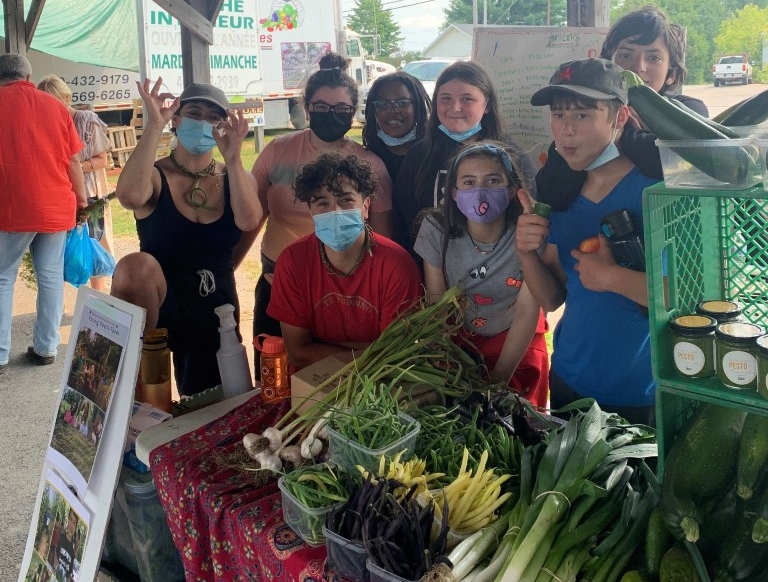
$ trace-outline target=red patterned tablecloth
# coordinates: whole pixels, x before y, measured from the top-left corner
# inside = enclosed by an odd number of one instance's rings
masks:
[[[160,501],[165,510],[174,541],[181,554],[188,582],[214,581],[219,582],[249,581],[310,582],[324,579],[326,547],[311,548],[282,520],[281,497],[275,481],[259,489],[243,471],[220,465],[213,451],[226,453],[241,445],[242,436],[249,432],[261,433],[266,427],[274,425],[289,409],[288,402],[263,406],[259,397],[255,397],[226,415],[151,452],[150,457],[151,468]]]

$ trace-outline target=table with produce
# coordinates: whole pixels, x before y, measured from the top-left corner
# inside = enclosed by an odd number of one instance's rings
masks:
[[[153,476],[189,580],[258,581],[360,580],[364,582],[709,582],[768,582],[768,403],[757,390],[768,382],[768,340],[758,374],[759,343],[747,347],[744,336],[721,340],[719,319],[703,315],[713,325],[692,329],[698,303],[738,304],[740,326],[768,323],[768,248],[768,196],[758,184],[764,169],[768,142],[706,122],[686,114],[686,129],[699,128],[699,138],[666,132],[667,121],[658,127],[666,182],[644,191],[644,214],[652,356],[657,388],[657,432],[603,411],[591,400],[578,401],[554,417],[537,410],[503,386],[487,384],[479,366],[453,341],[463,317],[463,300],[456,289],[449,289],[441,300],[394,321],[373,344],[299,401],[264,404],[257,396],[221,418],[152,451],[150,458]],[[638,83],[630,87],[630,104],[659,111],[672,105]],[[739,369],[733,381],[727,367]]]

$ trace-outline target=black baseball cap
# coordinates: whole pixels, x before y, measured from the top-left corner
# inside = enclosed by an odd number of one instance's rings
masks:
[[[184,89],[180,97],[180,106],[189,101],[204,101],[220,107],[226,113],[229,107],[228,99],[222,90],[207,83],[193,83]]]
[[[618,99],[624,104],[628,104],[628,96],[627,85],[622,73],[623,69],[609,60],[598,58],[589,58],[566,62],[560,65],[550,80],[550,84],[534,93],[530,101],[531,105],[536,106],[550,105],[554,96],[559,92],[567,92],[597,100],[605,100]]]

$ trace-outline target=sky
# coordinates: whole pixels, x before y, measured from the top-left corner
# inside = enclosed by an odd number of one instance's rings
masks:
[[[418,51],[422,50],[435,40],[438,35],[438,29],[444,20],[443,9],[448,7],[450,0],[382,0],[383,7],[392,11],[393,20],[400,24],[401,33],[404,38],[403,49],[407,51],[412,50]],[[342,5],[344,16],[355,7],[355,0],[343,0]]]

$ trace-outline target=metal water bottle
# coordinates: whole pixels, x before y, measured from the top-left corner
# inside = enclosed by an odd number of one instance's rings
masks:
[[[269,402],[290,396],[290,380],[288,372],[288,358],[283,338],[261,334],[254,339],[254,348],[260,352],[261,394],[263,402]]]
[[[164,328],[150,329],[144,333],[140,369],[140,374],[142,387],[141,394],[136,398],[150,404],[154,407],[168,413],[172,413],[171,355],[168,346],[168,330]]]
[[[223,304],[214,310],[219,319],[220,347],[216,354],[224,396],[227,399],[247,392],[253,389],[246,350],[237,336],[234,314],[235,308],[230,304]]]

